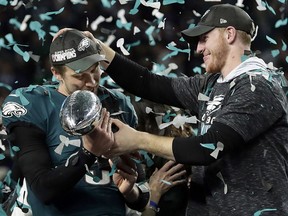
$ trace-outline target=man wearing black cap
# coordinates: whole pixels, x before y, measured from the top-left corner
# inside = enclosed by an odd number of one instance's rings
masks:
[[[120,129],[114,134],[117,143],[106,156],[117,155],[141,149],[165,158],[181,163],[190,164],[199,169],[193,175],[192,180],[196,181],[199,186],[198,191],[203,188],[203,203],[209,215],[245,216],[250,215],[288,215],[288,107],[286,95],[281,87],[287,81],[274,69],[270,69],[262,59],[254,56],[250,50],[251,39],[255,33],[255,27],[253,21],[247,13],[238,7],[228,4],[213,5],[204,15],[196,27],[182,31],[183,38],[190,43],[196,43],[198,53],[202,54],[207,73],[191,77],[171,78],[154,74],[138,64],[116,53],[110,48],[102,44],[109,62],[106,72],[124,89],[138,96],[160,103],[167,104],[189,110],[192,115],[197,115],[199,122],[199,135],[186,138],[176,138],[157,136],[135,130],[117,120],[112,121]],[[201,211],[192,215],[207,215]],[[91,39],[93,35],[85,32]]]
[[[115,117],[120,119],[134,128],[138,120],[132,105],[123,94],[115,90],[109,90],[99,85],[101,73],[99,63],[103,61],[107,62],[105,56],[100,53],[101,49],[100,45],[94,42],[78,30],[71,29],[56,37],[50,47],[50,60],[52,65],[51,70],[55,78],[59,81],[59,85],[31,86],[14,90],[5,100],[2,113],[4,123],[9,133],[14,135],[14,139],[11,144],[20,148],[17,154],[17,161],[27,184],[27,188],[24,194],[14,206],[26,213],[29,207],[18,203],[27,198],[34,216],[78,215],[83,216],[99,215],[124,216],[126,212],[126,205],[137,210],[143,210],[149,199],[149,193],[136,185],[137,175],[139,179],[141,174],[137,170],[136,162],[126,156],[121,156],[121,161],[117,164],[118,172],[112,172],[108,160],[99,156],[104,154],[114,142],[113,135],[109,118],[110,113],[114,113]],[[59,118],[59,113],[64,100],[76,90],[88,90],[95,93],[100,98],[102,105],[102,117],[98,125],[91,133],[81,136],[68,134],[61,126]]]

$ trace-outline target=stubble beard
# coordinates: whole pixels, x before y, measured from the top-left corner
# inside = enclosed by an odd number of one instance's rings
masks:
[[[218,42],[216,47],[213,48],[213,50],[210,50],[211,54],[211,63],[209,63],[206,67],[206,71],[210,73],[217,73],[221,72],[222,69],[226,63],[226,62],[228,55],[229,48],[227,44],[225,42],[222,35],[220,35],[219,38],[219,42]]]

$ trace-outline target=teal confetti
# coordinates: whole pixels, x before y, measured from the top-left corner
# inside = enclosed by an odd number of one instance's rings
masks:
[[[266,6],[269,10],[270,11],[275,15],[276,15],[276,13],[274,9],[269,5],[268,5],[267,1],[265,2]]]
[[[206,148],[213,150],[215,150],[215,145],[212,143],[208,143],[204,144],[200,143],[200,145]]]
[[[16,28],[20,29],[21,24],[20,21],[19,23],[17,19],[13,18],[12,17],[9,21],[9,24],[14,25],[15,25]]]
[[[52,78],[52,82],[56,82],[59,83],[59,79],[58,81],[57,79],[53,74]]]
[[[111,170],[108,175],[111,176],[117,171],[116,163],[115,165],[114,162],[111,168]]]
[[[10,43],[8,44],[16,44],[16,41],[14,39],[12,34],[10,33],[9,33],[5,35],[5,39]]]
[[[149,39],[149,43],[151,46],[155,46],[156,44],[154,39],[152,35],[152,34],[155,29],[155,27],[154,26],[150,26],[145,32],[145,33],[148,37]]]
[[[16,146],[13,146],[12,149],[13,150],[16,152],[20,151],[20,148]]]
[[[5,159],[5,155],[4,154],[0,154],[0,160],[1,160]]]
[[[278,50],[272,50],[271,53],[273,57],[275,57],[279,55],[280,53],[280,51]]]
[[[111,8],[111,5],[109,1],[107,0],[101,0],[103,6],[107,8]]]
[[[8,5],[8,1],[6,0],[0,0],[0,5],[7,6]]]
[[[44,38],[46,34],[47,33],[40,28],[42,28],[42,24],[41,26],[40,22],[36,21],[31,21],[29,24],[29,28],[33,31],[37,32],[39,40],[43,40],[44,42]]]
[[[285,59],[286,61],[288,64],[288,57],[287,55]]]
[[[242,55],[241,58],[241,62],[247,61],[246,60],[250,57],[248,55]]]
[[[169,58],[173,56],[179,55],[178,54],[179,52],[186,53],[190,54],[188,53],[190,53],[190,49],[183,49],[183,50],[178,48],[174,46],[172,45],[174,44],[169,43],[171,44],[168,44],[167,48],[172,51],[171,53],[163,57],[162,60],[164,61]]]
[[[59,31],[59,27],[55,25],[51,25],[53,26],[50,26],[50,32],[49,32],[52,37],[53,35],[53,38],[55,34]]]
[[[277,42],[273,39],[267,35],[266,34],[266,39],[271,43],[277,45]]]
[[[64,11],[64,7],[63,6],[60,10],[56,11],[49,12],[42,14],[39,15],[41,20],[43,21],[47,20],[51,20],[53,19],[49,16],[54,15],[56,15],[62,13]]]
[[[255,212],[253,216],[260,216],[263,212],[272,211],[277,211],[277,209],[262,209],[264,210],[260,210],[256,212]]]
[[[29,85],[27,88],[26,92],[31,92],[36,89],[37,89],[38,85]]]
[[[29,53],[25,51],[24,52],[18,47],[19,46],[15,44],[13,47],[13,50],[17,53],[22,56],[24,61],[27,62],[29,61],[30,57]]]
[[[139,7],[141,3],[140,0],[136,0],[134,5],[133,9],[130,10],[129,14],[134,15],[137,13],[138,13],[139,9],[138,11],[138,7]]]
[[[11,49],[9,46],[5,45],[4,39],[2,38],[0,38],[0,50],[1,48],[1,47],[9,50]]]
[[[278,0],[279,2],[284,4],[286,0]]]
[[[185,0],[164,0],[163,3],[163,5],[167,5],[175,3],[182,4],[186,3],[185,2]]]
[[[142,155],[143,155],[145,162],[146,160],[146,164],[149,168],[150,167],[155,163],[153,161],[146,151],[141,150],[138,152]]]
[[[199,74],[203,73],[202,72],[201,67],[196,66],[196,67],[193,68],[193,72]]]
[[[282,51],[286,51],[287,50],[287,46],[285,42],[282,40],[282,49],[281,47]]]
[[[15,93],[20,99],[22,105],[24,105],[24,106],[29,104],[30,103],[24,96],[21,91],[21,89],[17,89],[15,92]]]
[[[129,30],[130,32],[132,25],[131,21],[130,23],[126,23],[124,24],[119,20],[116,21],[116,26],[121,29],[121,28],[125,28],[128,32]]]
[[[288,18],[287,18],[283,20],[281,20],[281,19],[276,22],[275,24],[275,28],[279,28],[279,27],[287,25],[288,21]]]
[[[162,120],[165,124],[166,123],[170,122],[171,117],[174,118],[172,117],[176,117],[176,113],[171,113],[169,109],[166,114],[163,116]]]
[[[3,87],[9,90],[10,91],[12,91],[12,87],[10,85],[0,82],[0,87]]]
[[[136,47],[140,45],[141,43],[141,41],[139,40],[133,43],[125,45],[127,46],[127,50],[130,51],[131,49],[131,47]]]

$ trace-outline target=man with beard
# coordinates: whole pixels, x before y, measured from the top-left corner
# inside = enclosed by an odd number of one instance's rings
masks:
[[[199,125],[198,135],[186,138],[180,137],[165,137],[138,131],[117,120],[112,120],[119,130],[114,134],[116,142],[114,146],[105,156],[117,155],[141,149],[151,153],[180,163],[193,165],[192,180],[197,185],[198,205],[193,205],[192,210],[189,215],[223,215],[227,216],[260,215],[288,215],[288,109],[287,98],[281,86],[286,82],[282,74],[276,69],[272,69],[261,59],[255,56],[251,51],[251,40],[255,33],[255,27],[253,21],[245,11],[235,6],[228,4],[218,4],[209,8],[195,27],[182,31],[182,35],[186,41],[192,44],[197,44],[197,53],[202,54],[207,73],[190,77],[171,78],[154,74],[138,64],[118,54],[109,47],[102,44],[110,64],[106,65],[106,72],[122,87],[129,92],[152,101],[186,109],[198,117]],[[193,214],[193,206],[197,212]],[[86,33],[92,38],[92,34]]]

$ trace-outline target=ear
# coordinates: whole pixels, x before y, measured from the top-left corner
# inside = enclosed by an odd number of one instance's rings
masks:
[[[234,27],[230,26],[229,25],[226,29],[226,36],[225,34],[228,43],[231,44],[236,40],[237,31]]]
[[[54,77],[60,82],[62,79],[62,77],[60,73],[59,73],[52,65],[50,69]]]

